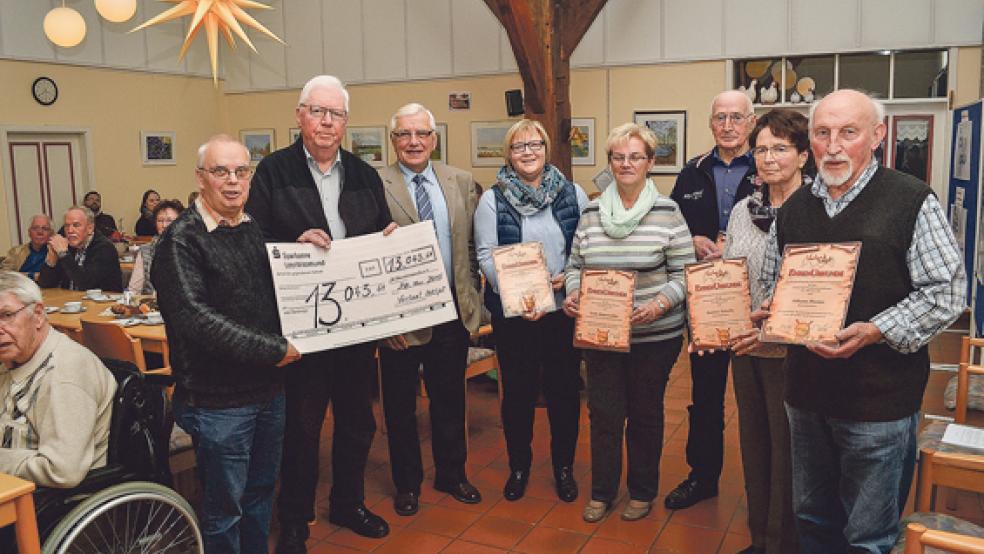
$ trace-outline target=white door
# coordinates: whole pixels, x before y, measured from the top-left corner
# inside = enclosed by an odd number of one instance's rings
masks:
[[[55,230],[61,227],[60,220],[66,209],[81,202],[83,196],[88,189],[84,134],[11,133],[6,136],[10,159],[10,172],[7,177],[7,198],[12,205],[10,227],[12,242],[19,245],[27,240],[26,229],[33,214],[44,213],[53,218]]]

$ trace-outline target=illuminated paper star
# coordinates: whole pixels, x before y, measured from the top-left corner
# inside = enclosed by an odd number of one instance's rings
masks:
[[[241,26],[240,22],[285,45],[285,43],[246,12],[243,8],[266,9],[273,9],[269,6],[252,0],[160,0],[178,4],[129,31],[134,32],[156,24],[165,22],[194,14],[177,60],[182,60],[189,46],[200,30],[204,27],[208,46],[213,79],[213,83],[217,83],[218,34],[220,30],[231,48],[236,49],[233,33],[237,36],[256,53],[256,49]]]

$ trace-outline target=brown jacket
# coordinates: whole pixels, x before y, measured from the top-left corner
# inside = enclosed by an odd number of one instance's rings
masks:
[[[473,216],[477,203],[476,184],[471,173],[435,161],[432,166],[437,177],[447,205],[451,227],[455,292],[462,324],[472,333],[480,327],[481,310],[480,281],[473,237]],[[397,164],[392,164],[379,170],[384,187],[386,199],[393,221],[402,226],[419,222],[419,217],[403,176]],[[409,345],[427,344],[431,337],[431,328],[426,328],[403,335]]]

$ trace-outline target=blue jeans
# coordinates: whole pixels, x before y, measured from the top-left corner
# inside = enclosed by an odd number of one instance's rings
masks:
[[[220,409],[197,408],[187,405],[175,394],[174,411],[176,423],[192,436],[196,451],[198,473],[203,489],[203,506],[200,515],[206,554],[231,553],[267,553],[273,496],[281,458],[285,418],[285,396],[282,392],[267,403]]]
[[[791,438],[793,486],[793,505],[801,549],[804,554],[828,554],[846,552],[889,553],[895,542],[899,531],[899,517],[911,483],[916,444],[918,413],[895,421],[869,422],[837,419],[792,407],[786,403]]]

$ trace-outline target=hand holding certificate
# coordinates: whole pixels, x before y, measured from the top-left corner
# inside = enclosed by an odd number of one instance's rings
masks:
[[[578,313],[575,325],[574,340],[574,347],[626,352],[630,350],[631,327],[630,320],[633,309],[633,302],[635,282],[635,271],[595,269],[586,269],[582,271],[578,307]]]
[[[693,346],[699,349],[717,349],[728,348],[735,337],[743,334],[754,328],[750,317],[751,309],[751,300],[746,259],[720,259],[685,265],[685,273],[687,292],[687,302]]]
[[[511,317],[538,312],[548,312],[556,309],[556,302],[549,272],[547,268],[541,242],[527,242],[495,248],[492,252],[499,292],[505,317]]]
[[[851,295],[861,248],[861,242],[826,244],[792,244],[785,247],[779,276],[770,308],[770,314],[763,327],[762,342],[801,344],[821,342],[837,343],[836,335],[843,327]]]
[[[423,222],[396,229],[389,237],[379,233],[334,241],[328,250],[306,243],[267,243],[283,334],[303,354],[386,338],[455,319],[457,315],[432,223]]]

